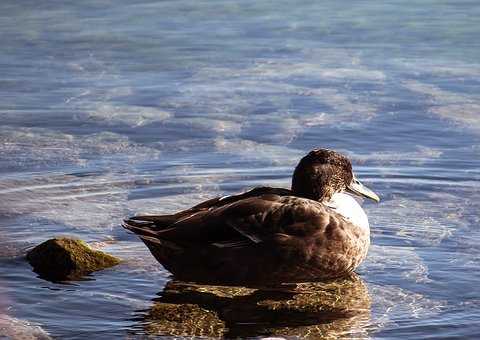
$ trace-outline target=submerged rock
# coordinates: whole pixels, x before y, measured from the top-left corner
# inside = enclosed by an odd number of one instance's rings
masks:
[[[37,246],[27,253],[27,260],[32,266],[34,271],[44,278],[55,281],[78,279],[89,273],[107,268],[117,265],[120,261],[119,259],[103,252],[91,249],[84,241],[78,239],[66,238],[55,238],[46,241]]]

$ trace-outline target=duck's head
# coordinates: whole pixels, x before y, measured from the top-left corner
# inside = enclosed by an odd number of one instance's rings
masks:
[[[294,172],[292,182],[292,191],[299,196],[323,202],[329,201],[334,193],[346,192],[371,199],[377,202],[381,201],[379,196],[359,182],[353,173],[351,163],[349,159],[343,155],[334,151],[326,149],[316,149],[301,159]]]

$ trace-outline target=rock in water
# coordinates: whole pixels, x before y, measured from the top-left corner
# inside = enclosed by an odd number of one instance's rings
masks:
[[[93,250],[82,240],[69,238],[55,238],[46,241],[37,246],[27,253],[27,260],[32,266],[34,271],[42,277],[53,281],[57,281],[78,279],[89,273],[117,265],[121,261],[117,258],[99,251]]]

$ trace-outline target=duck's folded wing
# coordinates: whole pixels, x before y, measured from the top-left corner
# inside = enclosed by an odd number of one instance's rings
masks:
[[[158,231],[168,229],[174,225],[172,224],[179,224],[184,220],[190,224],[199,223],[197,217],[190,221],[189,219],[199,213],[224,207],[248,198],[257,197],[264,195],[288,196],[292,194],[290,190],[282,188],[262,187],[257,187],[240,194],[213,198],[199,204],[189,209],[170,215],[140,215],[129,218],[124,221],[122,225],[127,229],[134,231],[136,230],[140,231],[144,229],[147,231]]]
[[[138,234],[149,237],[153,237],[185,246],[205,246],[210,245],[222,248],[235,247],[242,247],[271,241],[282,242],[289,240],[297,234],[303,234],[307,237],[318,228],[325,227],[328,223],[328,216],[322,213],[323,206],[317,202],[289,196],[269,195],[263,195],[256,197],[245,198],[218,208],[198,211],[172,224],[167,229],[157,230],[140,225],[129,224],[127,228]]]
[[[195,211],[205,209],[217,208],[236,202],[243,200],[247,198],[258,197],[264,195],[290,196],[294,195],[291,190],[283,188],[265,187],[256,187],[252,189],[240,194],[219,197],[208,200],[197,205],[190,209]]]

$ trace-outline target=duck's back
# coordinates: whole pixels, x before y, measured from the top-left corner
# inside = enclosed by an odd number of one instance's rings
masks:
[[[264,187],[254,189],[242,194],[209,200],[190,209],[173,215],[136,217],[126,221],[124,226],[139,235],[160,263],[180,279],[201,282],[231,284],[258,284],[308,281],[342,276],[354,270],[366,255],[370,236],[360,227],[353,224],[332,209],[319,202],[294,196],[290,190]]]

